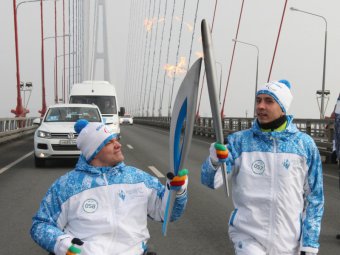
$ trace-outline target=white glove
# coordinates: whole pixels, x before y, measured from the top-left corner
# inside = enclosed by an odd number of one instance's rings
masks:
[[[209,150],[210,155],[209,156],[212,164],[216,166],[219,165],[221,165],[221,163],[220,163],[216,153],[216,150],[214,146],[215,146],[215,143],[211,143]]]
[[[187,169],[183,169],[179,171],[178,176],[173,176],[175,175],[171,172],[167,173],[168,184],[169,184],[168,188],[170,189],[170,186],[172,190],[176,190],[177,195],[179,195],[183,194],[187,190],[188,182],[188,171]]]

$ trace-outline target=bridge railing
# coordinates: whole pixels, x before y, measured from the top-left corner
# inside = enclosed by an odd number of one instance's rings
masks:
[[[33,124],[33,120],[37,118],[38,117],[31,117],[27,118],[21,117],[19,118],[0,118],[0,143],[3,142],[19,137],[26,134],[32,133],[38,127],[34,125]]]
[[[319,149],[321,155],[326,157],[326,161],[329,161],[333,149],[334,127],[334,119],[294,119],[294,122],[299,130],[308,134],[313,138],[317,145]],[[254,120],[253,118],[225,118],[222,120],[222,124],[224,136],[226,136],[231,133],[250,128]],[[194,128],[194,135],[196,135],[214,138],[215,134],[213,120],[212,118],[205,117],[201,117],[196,120]],[[139,123],[139,124],[155,126],[167,129],[169,129],[170,125],[171,118],[165,117],[134,117],[134,123]]]

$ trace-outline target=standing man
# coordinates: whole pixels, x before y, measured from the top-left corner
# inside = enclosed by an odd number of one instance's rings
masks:
[[[339,171],[339,189],[340,187],[340,92],[334,109],[335,121],[334,119],[335,125],[334,133],[335,147],[338,161]],[[337,234],[336,238],[339,239],[340,239],[340,234]]]
[[[79,120],[75,125],[75,129],[78,134],[77,145],[82,153],[74,170],[59,178],[50,188],[44,198],[37,213],[33,218],[31,233],[32,238],[44,249],[57,255],[72,255],[76,254],[87,255],[131,255],[156,254],[147,252],[147,242],[150,237],[147,227],[147,218],[162,222],[166,205],[166,199],[170,186],[178,191],[173,209],[171,220],[176,220],[183,214],[187,200],[186,189],[187,185],[186,170],[179,171],[180,178],[174,178],[164,187],[158,179],[137,168],[125,165],[123,156],[117,134],[111,132],[104,124]]]
[[[335,131],[334,135],[335,143],[335,147],[337,155],[339,167],[340,170],[340,92],[334,109],[335,121]]]
[[[227,166],[232,182],[232,193],[233,203],[235,208],[230,217],[229,224],[229,235],[233,243],[236,255],[268,255],[317,254],[319,249],[319,236],[324,207],[322,168],[319,151],[311,137],[304,133],[300,132],[292,122],[293,117],[286,114],[293,98],[290,83],[285,80],[269,82],[258,90],[256,96],[256,112],[257,116],[251,129],[240,131],[229,135],[227,147],[229,154],[226,160]],[[212,144],[210,148],[210,155],[202,165],[201,180],[203,184],[213,189],[217,188],[222,185],[221,162],[226,154],[221,152],[221,144]]]

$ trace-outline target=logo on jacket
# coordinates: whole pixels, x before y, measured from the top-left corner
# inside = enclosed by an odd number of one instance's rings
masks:
[[[284,166],[287,171],[290,165],[290,163],[288,159],[285,159],[282,164],[283,166],[283,168]]]
[[[83,210],[88,213],[93,213],[97,210],[98,206],[98,202],[96,200],[92,199],[87,199],[83,204]]]
[[[126,195],[124,191],[122,190],[121,189],[118,195],[124,202]]]
[[[265,163],[261,160],[255,160],[257,161],[253,162],[252,167],[251,165],[252,170],[255,174],[262,175],[264,173],[265,169]]]

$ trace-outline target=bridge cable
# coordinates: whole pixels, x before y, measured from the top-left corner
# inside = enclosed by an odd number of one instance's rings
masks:
[[[130,103],[126,101],[130,85],[129,86],[130,82],[131,72],[130,74],[131,66],[130,56],[132,51],[132,47],[131,45],[133,41],[132,38],[132,25],[133,21],[132,10],[133,7],[137,7],[136,6],[134,2],[136,1],[133,0],[133,3],[130,3],[129,22],[128,44],[128,45],[126,53],[125,78],[125,79],[123,100],[123,105],[125,105],[127,110],[128,109],[130,108]],[[130,110],[129,110],[130,112],[132,111]]]
[[[140,79],[139,78],[141,74],[141,69],[142,55],[141,53],[144,48],[144,41],[141,39],[143,38],[144,26],[139,25],[144,23],[142,22],[137,22],[136,27],[138,28],[139,26],[138,34],[136,40],[136,45],[137,49],[138,57],[137,61],[135,61],[136,70],[135,72],[133,85],[138,84]],[[139,99],[141,94],[139,92],[138,94],[138,89],[134,89],[135,96],[137,104],[135,102],[134,107],[135,107],[134,114],[137,114],[139,110],[138,99]],[[144,7],[141,12],[138,12],[142,21],[144,20],[146,9],[147,9],[145,4],[140,2],[139,0],[140,4],[140,8]],[[139,45],[139,49],[138,51],[138,47]],[[141,43],[138,42],[143,42]]]
[[[98,6],[95,2],[95,8],[93,16],[93,25],[92,42],[92,54],[90,64],[91,62],[90,75],[90,80],[93,81],[94,77],[94,67],[95,63],[94,63],[95,45],[95,37],[97,33],[96,30],[97,24],[96,26],[97,18],[96,20],[97,8]]]
[[[158,65],[158,70],[157,72],[155,86],[156,84],[155,93],[152,102],[152,117],[156,116],[155,115],[155,108],[156,100],[158,85],[158,79],[159,69],[160,63]],[[159,1],[158,9],[157,22],[156,35],[156,39],[157,41],[158,29],[159,19],[159,15],[161,11],[161,1]],[[155,58],[156,46],[156,42],[155,44],[155,48],[153,53],[153,57]],[[151,80],[153,76],[153,67],[152,65]],[[162,41],[160,43],[160,48],[161,50]],[[160,62],[160,60],[161,55],[159,55],[159,61],[157,62]],[[163,40],[163,36],[162,39],[160,40]]]
[[[173,22],[175,7],[176,0],[174,0],[173,3],[173,8],[172,13],[170,26],[170,30],[168,42],[168,47],[167,52],[166,63],[168,63],[169,59],[169,55],[171,40],[172,36]],[[163,81],[163,89],[165,85],[165,80],[167,73],[166,69],[164,72]],[[163,94],[162,97],[161,103],[163,103]]]
[[[159,63],[157,76],[156,81],[158,84],[158,79],[160,71],[161,58],[162,52],[163,46],[162,48],[163,42],[164,32],[166,23],[167,7],[168,0],[166,0],[164,7],[164,23],[162,31],[161,41],[159,57]],[[165,79],[165,75],[164,73],[164,78],[163,83],[161,95],[159,103],[159,107],[158,112],[159,110],[159,118],[162,114],[163,97],[164,95]]]
[[[206,72],[204,71],[202,80],[201,85],[200,95],[199,96],[197,109],[196,114],[196,121],[198,120],[200,107],[201,100],[203,88],[205,77]],[[212,33],[213,32],[214,24],[216,13],[217,6],[218,2],[218,0],[216,0],[215,3],[213,15],[212,24],[210,32]]]
[[[155,37],[155,41],[153,55],[151,74],[150,85],[149,93],[148,98],[148,102],[147,111],[149,112],[150,101],[151,91],[151,86],[153,83],[152,84],[154,70],[155,54],[156,50],[158,33],[159,16],[160,12],[161,1],[159,1],[158,10],[157,19],[156,32]],[[154,101],[157,93],[157,80],[155,83],[155,90]],[[154,108],[153,106],[152,112],[152,116],[154,116]]]
[[[144,52],[143,65],[142,74],[142,78],[140,82],[141,82],[141,89],[139,94],[140,96],[139,101],[138,108],[141,113],[141,117],[143,113],[142,114],[143,109],[141,112],[142,102],[142,95],[144,86],[143,80],[144,82],[144,75],[146,54],[146,49],[148,38],[148,34],[149,34],[147,30],[146,29],[145,39]],[[151,4],[149,4],[149,9],[147,17],[151,16],[150,15],[151,8]]]
[[[279,28],[279,32],[278,33],[276,42],[274,51],[272,60],[269,73],[267,81],[268,83],[270,80],[272,69],[274,62],[277,48],[280,36],[280,34],[284,18],[287,4],[288,0],[285,0],[285,2],[282,16]]]
[[[133,56],[138,56],[139,50],[138,52],[138,47],[140,40],[138,40],[138,39],[140,35],[139,30],[139,25],[143,22],[139,22],[140,18],[143,13],[139,10],[142,2],[137,0],[136,1],[134,13],[132,13],[132,17],[136,17],[133,23],[132,32],[132,38],[133,42],[134,42],[132,47],[133,49],[129,57],[131,64],[130,63],[131,69],[131,74],[128,76],[129,80],[129,88],[130,94],[127,95],[126,100],[124,100],[130,102],[131,113],[134,114],[135,102],[137,102],[137,97],[138,99],[137,91],[133,88],[134,84],[138,84],[134,82],[138,68],[137,61],[133,61]],[[128,100],[129,96],[130,95],[130,100]]]
[[[237,43],[238,42],[234,41],[233,52],[232,51],[232,56],[229,69],[227,81],[225,90],[223,102],[221,110],[221,116],[223,119],[224,115],[224,109],[227,92],[228,87],[231,73],[234,57],[236,45]],[[236,34],[235,38],[236,40],[238,39],[238,35],[241,21],[243,9],[244,4],[244,0],[242,0],[242,3],[239,18]]]
[[[150,60],[151,49],[153,34],[153,29],[151,25],[151,32],[149,40],[149,45],[147,61],[146,75],[145,82],[145,89],[143,99],[142,110],[144,114],[144,106],[146,110],[146,114],[148,117],[148,113],[147,110],[149,110],[145,107],[146,105],[146,97],[148,85],[149,72]],[[153,20],[155,8],[155,4],[156,0],[154,0],[153,3],[152,19]],[[150,23],[150,18],[149,21]],[[151,84],[150,85],[151,87]]]
[[[193,30],[192,34],[191,43],[189,54],[187,69],[188,71],[190,66],[191,60],[192,50],[193,46],[193,42],[196,28],[197,18],[198,9],[200,1],[201,0],[197,0],[195,15],[193,24],[194,24]]]
[[[182,11],[182,19],[180,25],[179,40],[177,49],[175,65],[176,63],[176,67],[177,65],[179,53],[179,50],[181,42],[181,37],[183,25],[184,13],[185,12],[186,0],[184,0]],[[174,87],[175,85],[175,79],[176,71],[175,71],[172,82],[171,93],[169,100],[169,106],[168,117],[170,117],[171,111],[172,100]]]

